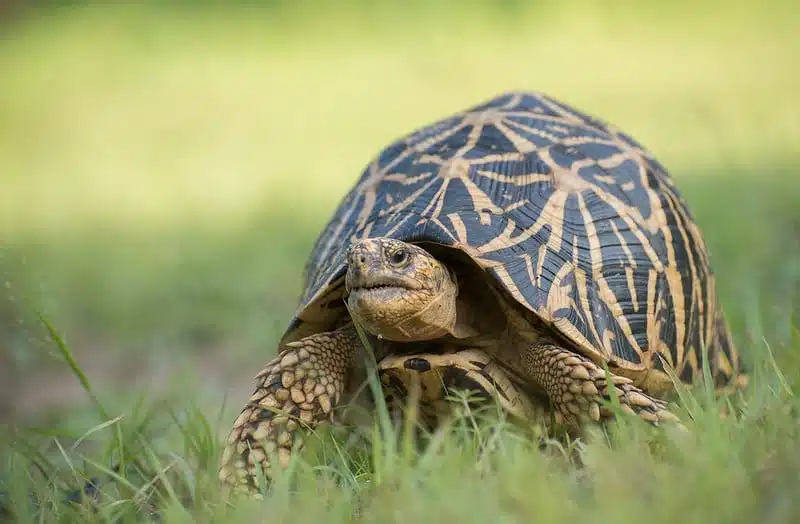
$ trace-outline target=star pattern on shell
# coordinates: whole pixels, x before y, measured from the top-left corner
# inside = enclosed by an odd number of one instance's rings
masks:
[[[345,272],[346,247],[355,239],[387,236],[403,240],[435,242],[463,250],[519,302],[580,347],[607,358],[625,370],[674,368],[680,377],[689,380],[701,371],[704,347],[721,346],[714,364],[729,376],[736,366],[736,357],[719,307],[705,243],[684,201],[665,168],[641,144],[607,124],[540,93],[507,93],[409,134],[388,146],[368,165],[319,238],[307,266],[306,285],[297,315],[299,320],[319,316],[319,309],[339,297],[329,294]]]

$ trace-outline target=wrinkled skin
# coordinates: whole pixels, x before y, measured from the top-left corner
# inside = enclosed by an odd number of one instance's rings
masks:
[[[467,328],[457,325],[457,314],[456,301],[458,289],[454,274],[449,271],[447,267],[418,246],[390,239],[357,242],[350,250],[346,277],[347,301],[351,315],[369,332],[384,339],[399,342],[411,342],[433,340],[450,334],[460,339],[475,333]]]

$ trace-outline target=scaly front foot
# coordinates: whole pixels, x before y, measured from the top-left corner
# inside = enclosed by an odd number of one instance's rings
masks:
[[[625,377],[611,374],[607,376],[605,370],[584,356],[554,345],[542,345],[531,348],[524,357],[524,364],[530,376],[544,388],[555,408],[556,421],[569,427],[576,428],[585,420],[598,421],[609,418],[612,414],[607,404],[610,399],[610,389],[612,387],[622,409],[654,425],[664,422],[679,422],[678,417],[669,411],[666,403],[647,394],[633,384],[632,380]]]
[[[274,472],[270,457],[277,457],[279,466],[284,468],[288,465],[293,447],[302,443],[300,428],[313,429],[321,422],[329,420],[343,393],[346,377],[360,342],[354,328],[349,326],[336,331],[315,334],[291,343],[257,375],[256,390],[234,423],[224,450],[219,473],[220,480],[236,489],[250,492],[259,491],[258,468],[262,469],[265,480],[269,481]]]

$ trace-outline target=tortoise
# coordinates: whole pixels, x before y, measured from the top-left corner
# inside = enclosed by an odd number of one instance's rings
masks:
[[[607,123],[540,92],[507,92],[419,129],[389,144],[370,162],[317,239],[306,266],[304,289],[293,319],[278,344],[278,354],[256,378],[257,388],[232,426],[221,461],[221,482],[254,490],[261,466],[267,480],[272,476],[272,459],[286,467],[303,431],[327,420],[366,373],[358,325],[372,338],[382,375],[401,390],[415,373],[430,371],[432,359],[437,371],[487,378],[472,385],[495,394],[499,389],[531,401],[505,403],[525,411],[543,397],[558,423],[573,429],[614,417],[606,402],[615,394],[624,410],[653,425],[679,421],[663,397],[675,388],[671,375],[688,384],[701,380],[704,363],[708,364],[715,387],[725,394],[748,383],[719,301],[705,240],[667,170],[639,142]],[[440,396],[438,391],[427,391],[425,402]]]

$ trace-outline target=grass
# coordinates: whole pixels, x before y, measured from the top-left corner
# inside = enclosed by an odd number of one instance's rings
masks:
[[[390,426],[366,426],[356,442],[333,435],[315,441],[278,480],[266,501],[246,501],[231,505],[221,496],[214,477],[219,441],[209,416],[192,407],[138,406],[115,419],[95,396],[67,346],[51,331],[59,350],[85,388],[103,422],[68,446],[64,435],[31,431],[20,437],[6,458],[8,505],[17,521],[137,522],[157,516],[165,522],[227,522],[234,521],[301,522],[321,518],[328,522],[438,522],[448,518],[470,523],[496,519],[503,522],[558,521],[587,518],[594,522],[634,522],[646,519],[661,522],[794,522],[800,511],[794,500],[800,458],[797,400],[764,346],[754,370],[753,384],[736,418],[718,418],[720,404],[709,391],[684,392],[677,412],[686,421],[691,435],[682,439],[668,429],[659,432],[624,418],[604,432],[564,447],[561,442],[532,440],[501,419],[468,413],[432,435],[424,448],[410,449]],[[99,487],[82,502],[64,503],[70,489],[90,481]],[[800,351],[800,334],[796,332],[791,351]]]
[[[796,390],[800,381],[800,303],[800,195],[796,180],[798,131],[796,11],[791,3],[678,2],[645,8],[624,0],[602,3],[580,0],[570,3],[507,4],[499,10],[477,1],[458,11],[440,1],[403,10],[390,2],[331,11],[307,2],[276,11],[135,7],[45,10],[1,29],[0,74],[0,283],[0,416],[4,421],[0,452],[0,499],[17,521],[138,521],[156,509],[162,521],[377,522],[499,521],[688,522],[791,522],[800,515],[795,501],[800,469]],[[681,400],[677,408],[690,425],[691,438],[681,441],[626,422],[567,450],[549,442],[545,450],[494,416],[475,428],[468,418],[446,429],[421,450],[409,451],[379,427],[322,436],[264,502],[226,506],[218,490],[215,473],[221,439],[252,386],[252,375],[268,358],[296,303],[304,258],[334,205],[372,155],[398,134],[510,88],[542,89],[615,123],[652,148],[673,173],[709,243],[722,297],[740,347],[756,371],[737,418],[720,421],[702,390]],[[98,513],[59,502],[93,475],[101,477]],[[484,456],[478,449],[488,441],[494,448]]]

